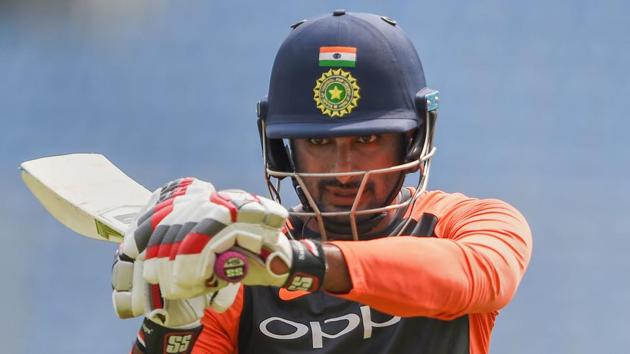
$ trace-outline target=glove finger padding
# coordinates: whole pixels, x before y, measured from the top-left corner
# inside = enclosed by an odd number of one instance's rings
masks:
[[[117,252],[112,272],[112,286],[113,290],[112,297],[113,304],[115,311],[120,318],[130,318],[142,315],[147,311],[146,303],[147,293],[147,285],[142,276],[143,262],[131,260],[125,256]]]
[[[114,265],[112,285],[114,289],[112,298],[115,311],[120,318],[131,318],[143,315],[152,321],[165,327],[174,328],[191,328],[199,325],[199,321],[207,307],[211,306],[216,312],[223,312],[231,306],[237,296],[241,283],[226,284],[217,292],[180,300],[169,300],[164,298],[159,287],[145,282],[142,275],[143,262],[139,260],[134,262],[122,259],[118,255]]]
[[[198,326],[206,308],[211,307],[217,312],[221,313],[228,309],[234,302],[241,285],[240,283],[232,283],[223,285],[225,286],[216,292],[179,300],[169,300],[161,296],[159,289],[156,285],[148,285],[149,290],[147,291],[148,297],[147,303],[150,304],[148,311],[145,316],[154,322],[166,327],[179,329],[186,328],[190,328]]]
[[[186,204],[188,200],[193,199],[201,195],[207,196],[215,192],[215,188],[212,184],[193,178],[183,178],[168,183],[154,191],[148,203],[145,207],[137,220],[133,225],[125,234],[121,249],[123,253],[134,259],[140,255],[146,248],[153,233],[161,221],[181,205]]]
[[[281,287],[286,283],[289,273],[279,274],[274,273],[271,269],[271,263],[276,256],[273,252],[264,260],[260,255],[244,250],[240,250],[239,252],[247,257],[248,267],[248,271],[246,276],[243,280],[243,284],[250,286],[272,286]],[[287,266],[291,264],[290,261],[284,261]]]
[[[242,286],[241,283],[229,283],[223,288],[214,293],[212,297],[211,307],[218,313],[224,312],[231,307],[235,300],[238,294],[240,287]]]
[[[211,295],[202,295],[193,298],[182,300],[163,300],[162,307],[151,309],[144,315],[149,319],[165,327],[178,329],[196,327],[200,324],[200,320],[205,310],[211,303]]]

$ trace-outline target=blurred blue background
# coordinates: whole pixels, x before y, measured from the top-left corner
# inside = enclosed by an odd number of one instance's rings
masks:
[[[428,83],[443,94],[437,133],[438,153],[433,165],[430,187],[480,197],[499,197],[513,204],[528,216],[536,242],[530,268],[514,301],[498,317],[492,341],[491,353],[627,353],[630,307],[629,167],[628,115],[630,44],[629,1],[382,1],[239,1],[237,5],[219,1],[113,0],[0,0],[0,170],[1,188],[0,216],[4,254],[0,257],[1,307],[0,338],[3,353],[122,353],[128,350],[140,322],[116,319],[110,298],[110,268],[114,245],[78,237],[51,218],[21,183],[17,168],[22,161],[48,155],[76,152],[103,152],[131,176],[152,189],[175,177],[194,175],[214,182],[220,188],[238,187],[265,195],[255,119],[255,102],[266,93],[273,56],[293,22],[341,8],[382,14],[396,19],[413,40],[424,63]]]

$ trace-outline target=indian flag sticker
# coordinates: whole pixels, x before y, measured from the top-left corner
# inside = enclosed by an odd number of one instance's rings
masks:
[[[319,58],[319,67],[355,67],[356,63],[356,55],[357,49],[353,47],[329,46],[331,47],[320,47]]]

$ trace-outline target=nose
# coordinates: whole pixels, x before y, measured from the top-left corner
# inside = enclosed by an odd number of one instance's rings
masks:
[[[350,147],[346,144],[337,144],[337,152],[335,156],[336,160],[334,164],[334,167],[332,172],[339,173],[349,172],[353,171],[353,167],[352,158],[350,151]],[[347,175],[340,175],[335,177],[340,184],[346,184],[350,182],[353,178],[353,176]]]

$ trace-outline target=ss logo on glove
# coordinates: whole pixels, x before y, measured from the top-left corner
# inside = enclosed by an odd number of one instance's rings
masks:
[[[179,334],[174,335],[170,335],[165,337],[165,343],[166,347],[164,349],[164,353],[185,353],[188,349],[190,345],[193,334],[183,334],[185,335]]]

